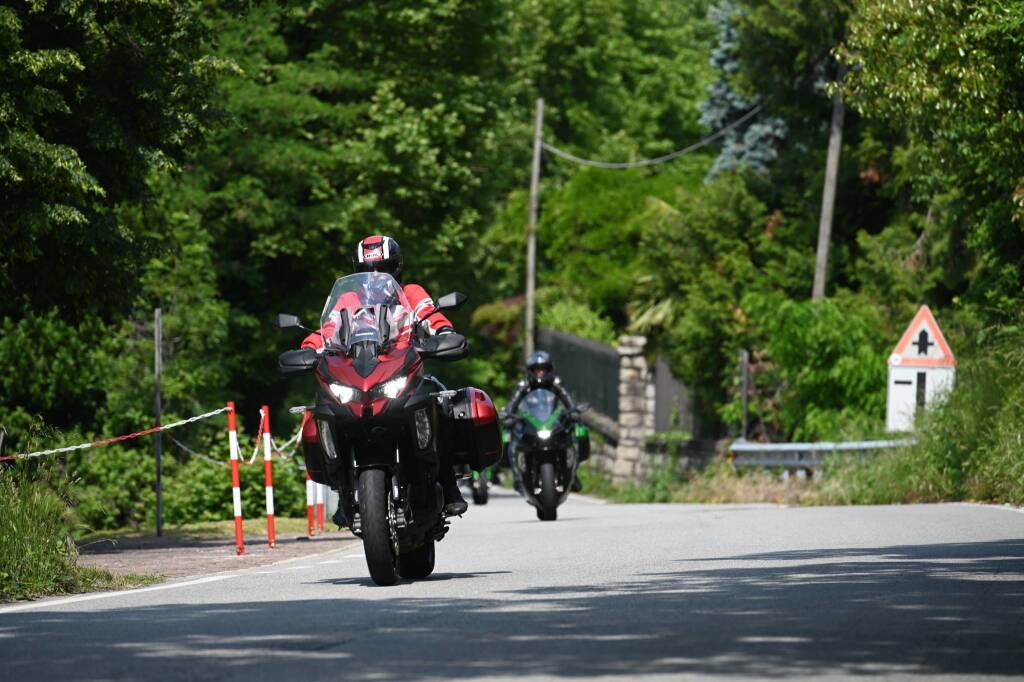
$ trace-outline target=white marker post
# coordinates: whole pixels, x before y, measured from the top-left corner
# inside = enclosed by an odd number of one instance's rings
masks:
[[[323,532],[324,528],[324,498],[325,486],[322,484],[316,484],[316,505],[317,527],[318,532]]]
[[[263,405],[261,411],[263,426],[264,465],[266,500],[266,514],[267,522],[268,544],[271,549],[276,547],[274,520],[274,498],[272,478],[272,451],[270,429],[269,406]]]
[[[240,491],[239,460],[239,449],[236,428],[236,416],[234,402],[228,402],[228,421],[233,503],[236,541],[237,555],[244,555],[245,551],[243,533],[241,496]]]
[[[306,473],[306,495],[307,505],[308,527],[308,536],[314,536],[314,516],[315,496],[314,483],[310,477],[307,468]]]

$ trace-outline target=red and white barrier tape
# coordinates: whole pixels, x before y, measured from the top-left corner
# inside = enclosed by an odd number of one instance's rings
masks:
[[[276,453],[282,460],[289,460],[294,456],[300,446],[301,426],[299,430],[285,442],[279,444],[271,438],[271,443],[272,453]],[[214,465],[223,466],[228,466],[229,462],[216,459],[200,453],[196,451],[172,436],[169,436],[170,440],[179,448],[190,455]],[[244,465],[253,463],[252,459],[248,461],[240,458],[240,463]],[[284,452],[291,446],[291,452]],[[261,424],[263,411],[261,409]]]
[[[128,434],[78,445],[27,453],[22,453],[1,457],[0,460],[26,459],[87,449],[98,447],[172,429],[215,416],[228,411],[228,406],[210,412],[167,424]]]

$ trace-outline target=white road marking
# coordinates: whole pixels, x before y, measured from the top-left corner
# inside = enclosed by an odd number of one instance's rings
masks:
[[[983,508],[994,509],[1016,513],[1024,513],[1024,507],[1018,507],[1008,504],[1001,505],[997,504],[973,502],[959,502],[955,504],[962,506],[981,507]]]
[[[235,577],[237,574],[220,574],[183,582],[176,582],[141,588],[89,594],[59,599],[46,600],[13,606],[0,609],[0,615],[28,610],[58,606],[80,602],[126,595],[184,587],[213,582]]]

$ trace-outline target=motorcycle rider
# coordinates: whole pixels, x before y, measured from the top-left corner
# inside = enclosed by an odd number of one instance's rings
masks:
[[[517,412],[520,403],[532,390],[543,389],[551,391],[570,413],[578,406],[563,385],[560,378],[555,374],[552,360],[549,353],[540,349],[531,354],[527,360],[527,377],[518,382],[512,397],[505,411],[507,427]],[[573,492],[578,492],[582,490],[582,484],[576,476],[572,485]]]
[[[353,264],[356,273],[371,272],[387,273],[400,283],[404,267],[404,260],[398,242],[390,237],[382,235],[370,235],[357,244]],[[446,316],[435,309],[435,303],[423,287],[417,284],[402,284],[402,289],[421,328],[430,336],[454,333],[453,325]],[[458,487],[450,453],[441,453],[438,481],[442,485],[446,514],[450,516],[463,514],[469,508]],[[301,344],[301,348],[311,348],[319,352],[323,346],[323,338],[332,336],[335,322],[328,322],[323,328],[308,335]]]

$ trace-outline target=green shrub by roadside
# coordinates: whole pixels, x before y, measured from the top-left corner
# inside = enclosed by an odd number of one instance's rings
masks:
[[[676,471],[671,461],[655,467],[642,482],[629,482],[614,484],[606,475],[586,465],[580,468],[580,479],[584,486],[584,493],[623,503],[695,503],[710,504],[733,503],[766,503],[792,505],[811,505],[821,503],[820,485],[812,481],[791,479],[783,482],[778,472],[762,470],[736,471],[725,457],[715,457],[704,469],[684,477]]]
[[[106,571],[76,566],[77,551],[70,537],[70,520],[67,507],[71,486],[58,470],[51,467],[19,463],[18,465],[0,467],[0,602],[52,594],[132,586],[157,581],[157,577],[132,575],[115,577]]]
[[[824,502],[864,504],[967,500],[1024,505],[1024,348],[1024,331],[1018,324],[1004,327],[993,337],[982,337],[979,349],[965,355],[958,369],[956,386],[945,402],[923,416],[918,427],[916,446],[882,453],[860,461],[832,461],[826,468],[822,494]]]

